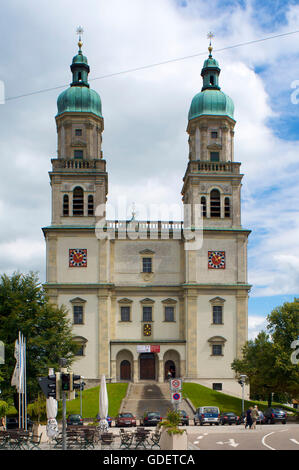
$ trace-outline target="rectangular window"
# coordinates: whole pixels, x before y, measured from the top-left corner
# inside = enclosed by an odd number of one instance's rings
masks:
[[[130,307],[128,306],[122,306],[121,309],[121,321],[124,322],[129,322],[130,320]]]
[[[165,321],[168,322],[172,322],[176,321],[174,319],[174,307],[170,306],[166,307],[165,308]]]
[[[82,129],[75,129],[75,136],[82,136]]]
[[[215,356],[221,356],[222,354],[222,345],[218,345],[214,344],[213,346],[212,344],[212,355]]]
[[[151,273],[152,271],[152,258],[144,258],[142,259],[143,267],[143,272],[146,273]]]
[[[223,323],[222,312],[222,306],[213,306],[213,324],[221,324]]]
[[[152,307],[146,306],[144,306],[143,309],[143,322],[151,322],[152,320]]]
[[[83,150],[74,150],[74,158],[77,159],[83,159]]]
[[[219,162],[219,152],[210,152],[210,161],[213,162]]]
[[[73,323],[76,324],[83,324],[83,306],[79,305],[73,307]]]
[[[220,391],[222,391],[222,383],[213,383],[212,386],[213,390]]]
[[[211,138],[217,138],[218,136],[218,132],[216,131],[211,131]]]

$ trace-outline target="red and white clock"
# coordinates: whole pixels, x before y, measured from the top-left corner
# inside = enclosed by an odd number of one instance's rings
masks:
[[[69,267],[87,267],[87,249],[69,249]]]
[[[225,251],[208,251],[208,268],[211,269],[225,269]]]

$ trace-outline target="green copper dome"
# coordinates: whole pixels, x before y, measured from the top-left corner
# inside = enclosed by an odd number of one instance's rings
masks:
[[[57,103],[58,111],[58,115],[67,112],[83,112],[92,113],[102,118],[102,108],[101,101],[100,97],[97,92],[87,87],[79,86],[72,86],[61,93],[58,98]]]
[[[79,112],[92,113],[102,118],[102,105],[100,97],[97,92],[91,89],[88,82],[89,67],[87,57],[82,54],[81,48],[81,44],[79,41],[79,50],[77,55],[73,57],[72,64],[70,67],[73,75],[73,80],[69,88],[62,92],[57,99],[58,115],[68,112]]]
[[[230,97],[220,90],[219,81],[220,68],[217,60],[213,58],[211,54],[212,49],[210,45],[209,49],[210,53],[208,59],[205,60],[201,73],[203,80],[203,84],[201,92],[195,95],[191,103],[188,118],[190,120],[194,119],[200,116],[211,115],[222,116],[226,116],[234,120],[234,103]]]
[[[188,118],[189,120],[205,115],[210,115],[227,116],[234,120],[234,104],[231,98],[220,90],[210,89],[206,89],[195,95],[191,103]]]

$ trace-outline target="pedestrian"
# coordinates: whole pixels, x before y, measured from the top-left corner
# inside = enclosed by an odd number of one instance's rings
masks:
[[[168,370],[167,377],[169,381],[172,377],[172,374],[170,370]]]
[[[252,429],[256,429],[256,424],[258,416],[259,418],[259,413],[257,405],[256,404],[252,410],[251,414],[252,422]]]
[[[252,426],[252,418],[251,414],[252,410],[252,407],[250,407],[246,412],[246,417],[245,426],[245,430],[248,426],[249,428],[250,430]]]

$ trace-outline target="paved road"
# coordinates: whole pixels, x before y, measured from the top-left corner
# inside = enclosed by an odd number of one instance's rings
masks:
[[[256,430],[245,429],[244,426],[213,426],[189,427],[188,432],[188,440],[190,445],[190,449],[195,450],[295,450],[299,451],[299,424],[293,423],[285,425],[276,424],[274,425],[259,425]]]

